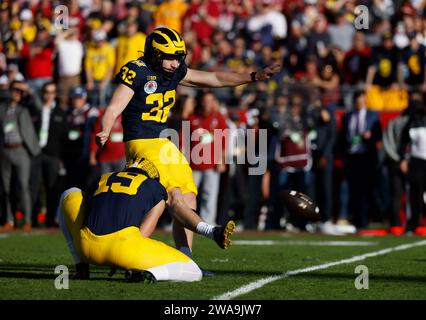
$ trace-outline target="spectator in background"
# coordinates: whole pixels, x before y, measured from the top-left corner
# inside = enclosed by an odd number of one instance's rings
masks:
[[[25,79],[21,72],[20,73],[18,65],[10,63],[7,67],[7,73],[2,77],[6,77],[8,85],[14,81],[24,81]]]
[[[273,0],[262,0],[256,3],[256,13],[249,19],[247,27],[248,31],[252,33],[260,32],[263,36],[261,38],[262,44],[271,46],[274,44],[274,40],[284,40],[287,36],[287,22],[286,18],[282,12],[277,9]]]
[[[218,201],[218,209],[217,220],[218,224],[226,223],[232,217],[237,218],[241,218],[241,214],[245,209],[248,200],[247,187],[247,172],[245,165],[238,160],[245,157],[246,150],[245,146],[247,121],[246,110],[230,108],[226,108],[226,121],[230,134],[226,152],[225,150],[226,161],[229,165],[226,166],[226,171],[221,174],[220,189]]]
[[[327,20],[325,16],[320,14],[314,19],[314,24],[308,38],[308,49],[307,53],[310,55],[316,55],[320,59],[321,59],[327,56],[329,52],[329,47],[331,43],[330,34],[329,36],[328,29]]]
[[[79,4],[79,0],[67,0],[65,4],[67,6],[69,14],[69,27],[76,30],[77,38],[77,39],[81,39],[82,37],[85,23],[85,19],[82,11]]]
[[[153,18],[153,17],[155,13],[158,9],[158,4],[157,6],[156,0],[147,0],[142,3],[141,10],[142,8],[141,13],[140,15],[143,22],[143,25],[147,26],[145,34],[146,33],[147,34],[151,32],[154,25]]]
[[[390,187],[390,196],[391,200],[389,214],[390,232],[396,235],[400,235],[405,231],[400,217],[400,213],[402,205],[401,200],[405,189],[406,181],[405,176],[400,167],[401,157],[400,158],[402,134],[409,120],[409,110],[412,109],[413,101],[418,100],[422,100],[422,96],[419,94],[412,95],[410,102],[410,106],[398,117],[389,122],[383,133],[383,145],[386,157],[385,156],[385,161],[388,172]]]
[[[326,234],[340,234],[333,223],[333,185],[334,147],[336,140],[336,122],[334,112],[329,108],[322,104],[319,99],[314,102],[312,107],[309,111],[313,121],[313,126],[315,129],[315,137],[312,142],[312,156],[313,160],[312,175],[312,192],[313,198],[320,209],[321,220],[320,231]]]
[[[92,44],[88,46],[85,59],[85,68],[87,85],[86,86],[90,99],[89,103],[94,106],[106,107],[111,91],[110,84],[115,64],[115,53],[112,47],[106,40],[106,33],[102,30],[97,30],[94,35]]]
[[[0,5],[0,39],[3,41],[10,36],[10,17],[9,4],[6,2],[2,2]]]
[[[250,174],[253,164],[248,163],[247,188],[248,195],[246,204],[244,209],[243,224],[244,230],[263,230],[266,226],[265,222],[267,218],[267,206],[264,206],[264,200],[269,197],[269,172],[265,171],[263,174]],[[266,130],[266,132],[271,132],[272,128],[271,122],[266,108],[262,107],[266,102],[260,99],[254,103],[254,108],[252,108],[248,111],[251,115],[251,119],[249,123],[247,134],[247,143],[250,147],[246,149],[246,154],[254,149],[254,153],[259,159],[259,163],[268,163],[268,156],[267,152],[263,152],[270,144],[271,137],[263,135],[265,140],[261,139],[260,130]],[[261,148],[261,144],[266,145],[265,149]]]
[[[277,97],[275,103],[270,111],[269,120],[271,123],[271,130],[267,133],[270,137],[271,141],[269,148],[268,155],[269,168],[270,172],[270,186],[269,209],[266,221],[266,230],[277,230],[281,228],[280,224],[280,220],[282,213],[282,207],[279,181],[279,177],[281,169],[277,162],[275,160],[275,151],[284,127],[289,120],[289,98],[287,94],[283,92],[280,92]]]
[[[39,145],[41,149],[41,153],[33,159],[32,173],[31,176],[33,211],[42,215],[44,215],[46,226],[55,226],[54,222],[57,204],[59,200],[60,192],[58,184],[58,174],[60,169],[63,165],[62,160],[68,136],[68,128],[66,112],[57,105],[57,85],[53,82],[46,82],[42,88],[42,96],[41,105],[36,114],[33,120],[38,137]],[[43,221],[43,217],[38,217],[38,221]],[[43,192],[40,191],[43,187]]]
[[[21,52],[24,44],[24,40],[22,36],[21,23],[16,17],[10,24],[10,28],[11,32],[4,40],[3,38],[4,50],[9,63],[14,63],[19,65],[22,61]]]
[[[196,109],[194,114],[189,117],[191,137],[191,144],[190,148],[191,156],[191,160],[190,164],[193,171],[194,180],[198,190],[200,190],[200,199],[199,212],[203,220],[212,225],[216,225],[217,209],[217,205],[219,190],[220,174],[225,171],[225,155],[227,135],[224,131],[227,127],[225,118],[219,112],[219,106],[218,101],[212,92],[204,92]],[[221,139],[214,139],[218,132]]]
[[[115,73],[118,73],[122,66],[126,64],[127,62],[138,59],[141,55],[141,50],[143,50],[145,43],[146,35],[143,33],[138,31],[139,26],[137,20],[127,20],[124,24],[124,29],[123,33],[119,35],[117,40],[116,57]]]
[[[35,16],[37,13],[41,13],[45,18],[51,19],[53,15],[53,5],[51,0],[41,0],[37,1],[31,2],[29,8]]]
[[[1,78],[0,76],[0,104],[8,100],[10,93],[9,86],[9,82],[6,76],[2,76]]]
[[[144,33],[145,35],[150,26],[146,19],[143,18],[142,14],[143,10],[141,2],[136,0],[134,0],[127,3],[127,20],[136,20],[138,23],[138,31]]]
[[[399,60],[397,51],[394,46],[391,32],[386,32],[383,36],[383,44],[381,47],[373,49],[372,57],[373,55],[372,64],[368,70],[366,81],[366,89],[368,90],[372,85],[376,85],[382,88],[388,88],[392,86],[396,86],[398,81],[398,76],[397,69]]]
[[[121,114],[116,120],[111,130],[111,135],[109,139],[102,149],[98,149],[96,142],[96,133],[101,130],[101,120],[105,109],[101,109],[98,118],[94,124],[91,136],[90,153],[89,164],[92,166],[98,166],[100,176],[101,175],[108,172],[119,171],[123,169],[126,165],[125,152],[125,147],[123,141],[123,129],[121,123]]]
[[[367,228],[369,221],[369,216],[368,216],[376,173],[376,167],[378,162],[377,155],[377,150],[381,140],[381,129],[378,113],[366,109],[365,93],[361,91],[354,94],[354,110],[344,115],[342,122],[341,140],[344,154],[344,169],[348,182],[350,194],[350,207],[353,209],[355,226],[358,228]]]
[[[80,85],[81,81],[81,77],[83,56],[83,46],[79,38],[78,30],[75,28],[71,28],[58,34],[55,40],[55,44],[58,56],[58,89],[59,105],[63,108],[67,106],[70,89]]]
[[[415,233],[419,235],[426,235],[426,226],[420,226],[420,220],[422,213],[425,214],[425,203],[424,196],[426,189],[426,108],[423,100],[412,101],[412,104],[408,121],[402,132],[400,155],[400,168],[403,173],[406,174],[409,186],[409,199],[411,214],[407,222],[406,231],[410,234]]]
[[[194,30],[197,36],[198,41],[203,45],[207,45],[211,44],[211,40],[215,29],[218,25],[219,18],[220,12],[220,8],[218,2],[213,0],[191,0],[191,3],[186,13],[185,20],[185,30]]]
[[[69,108],[69,114],[67,120],[69,128],[68,139],[65,148],[64,162],[68,178],[67,187],[76,186],[82,189],[85,189],[87,185],[87,178],[89,174],[89,161],[91,134],[93,131],[93,125],[99,115],[98,109],[90,106],[87,102],[87,92],[83,87],[79,86],[74,88],[70,91],[71,105]]]
[[[310,128],[307,120],[305,107],[303,97],[299,95],[293,95],[289,107],[289,115],[283,125],[279,130],[279,141],[275,150],[275,160],[279,167],[279,190],[288,189],[297,190],[303,193],[308,193],[308,187],[310,183],[310,171],[312,166],[311,145],[308,135]],[[298,228],[305,228],[302,222],[294,216],[294,222]],[[273,211],[281,217],[282,211],[278,208]]]
[[[347,21],[346,16],[346,10],[339,10],[336,15],[336,23],[332,24],[328,27],[328,31],[330,38],[331,44],[341,48],[344,52],[348,51],[352,48],[353,44],[353,38],[355,33],[355,29],[353,24]]]
[[[34,17],[32,12],[28,9],[24,9],[19,13],[19,18],[22,24],[21,26],[22,34],[23,38],[25,42],[30,43],[34,41],[36,36],[37,31],[37,27],[34,22]]]
[[[31,158],[40,154],[40,149],[35,130],[28,111],[22,103],[23,100],[28,91],[27,85],[23,82],[13,81],[10,86],[11,94],[8,102],[0,106],[0,120],[1,128],[0,132],[1,172],[2,181],[6,200],[7,220],[3,229],[8,232],[14,228],[14,216],[12,212],[13,205],[10,201],[10,195],[12,179],[12,173],[16,171],[17,182],[20,190],[21,206],[24,217],[24,222],[23,231],[30,231],[32,227],[30,181]],[[21,208],[16,205],[14,209]]]
[[[173,29],[180,33],[183,31],[182,21],[188,8],[188,4],[182,0],[165,0],[160,4],[156,10],[153,15],[154,24],[154,28],[162,26],[165,26]]]
[[[404,69],[402,71],[404,79],[404,83],[410,87],[410,90],[426,90],[426,74],[425,70],[426,58],[426,48],[417,41],[416,34],[417,33],[413,32],[408,34],[409,46],[402,51],[401,67]]]
[[[198,40],[197,39],[195,31],[191,30],[185,32],[184,36],[185,38],[185,42],[188,54],[187,55],[185,59],[186,64],[191,67],[195,67],[200,63],[201,59],[201,54],[202,46]]]
[[[322,104],[331,110],[334,110],[340,103],[340,86],[339,88],[340,80],[339,75],[335,71],[332,65],[328,64],[320,69],[319,75],[312,80],[312,84],[320,90],[322,98]]]
[[[49,32],[44,25],[39,25],[38,27],[35,41],[25,43],[21,51],[22,56],[26,61],[26,77],[28,81],[28,85],[38,94],[40,94],[42,86],[46,83],[52,80],[53,74],[53,44]]]
[[[287,46],[289,52],[295,53],[300,61],[299,60],[300,65],[304,65],[306,61],[306,54],[308,47],[308,38],[306,34],[303,30],[301,23],[297,20],[293,20],[291,24],[291,31],[288,39]]]
[[[348,110],[351,105],[352,107],[353,95],[354,91],[362,87],[365,83],[367,72],[369,66],[372,53],[371,48],[366,45],[364,32],[359,31],[354,34],[353,47],[349,51],[345,53],[342,69],[343,72],[342,77],[342,91],[345,108]]]
[[[100,26],[100,30],[102,30],[107,35],[114,35],[115,31],[114,28],[116,24],[116,20],[115,20],[113,8],[114,8],[112,0],[103,0],[99,11],[93,11],[88,15],[87,19],[92,23],[97,20]]]

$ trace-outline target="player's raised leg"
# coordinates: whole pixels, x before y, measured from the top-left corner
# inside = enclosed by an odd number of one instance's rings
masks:
[[[174,188],[169,191],[169,204],[173,218],[180,222],[180,226],[183,226],[199,234],[207,237],[215,241],[221,248],[226,249],[232,244],[230,239],[235,228],[235,224],[233,221],[229,221],[225,226],[213,226],[203,221],[200,216],[195,213],[187,204],[185,200],[185,195],[182,194],[179,188]],[[183,236],[182,232],[179,236]],[[184,243],[184,241],[180,243]]]

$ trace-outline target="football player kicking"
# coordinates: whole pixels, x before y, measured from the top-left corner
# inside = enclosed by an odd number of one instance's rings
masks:
[[[128,62],[114,78],[118,85],[101,122],[102,131],[97,134],[97,141],[99,146],[103,146],[109,137],[111,129],[117,116],[122,113],[122,122],[126,147],[126,157],[128,161],[134,157],[145,158],[153,162],[160,172],[160,182],[168,192],[170,209],[180,216],[191,216],[192,210],[196,210],[196,201],[197,189],[193,179],[191,168],[185,158],[174,144],[166,138],[160,138],[162,131],[167,128],[168,113],[175,103],[176,99],[176,89],[179,84],[192,87],[217,87],[236,86],[256,81],[260,81],[268,79],[280,70],[280,65],[272,65],[251,74],[243,74],[231,72],[207,72],[190,69],[185,65],[186,48],[184,40],[176,31],[165,27],[155,29],[147,38],[143,55],[140,59]],[[173,218],[173,235],[177,249],[191,257],[193,233],[185,229],[180,220]],[[211,234],[214,226],[201,222],[196,228],[197,232],[201,234]],[[227,237],[231,236],[235,226],[234,221],[229,221],[225,226],[228,231]],[[231,242],[227,241],[222,247],[226,248]]]
[[[85,194],[78,188],[67,189],[62,195],[58,209],[58,218],[68,246],[76,265],[76,273],[73,279],[89,279],[89,264],[105,265],[126,270],[126,277],[131,281],[137,281],[142,280],[152,282],[159,280],[192,281],[199,281],[202,277],[202,272],[195,262],[183,253],[161,242],[149,238],[155,229],[158,221],[165,208],[168,196],[166,190],[159,182],[159,173],[155,166],[149,161],[145,159],[136,159],[129,163],[127,168],[122,171],[103,174]],[[196,226],[202,221],[198,215],[191,211],[189,216],[182,215],[174,216],[182,225],[191,230],[196,231]],[[215,240],[220,247],[225,241],[226,232],[224,227],[215,227],[209,237]]]

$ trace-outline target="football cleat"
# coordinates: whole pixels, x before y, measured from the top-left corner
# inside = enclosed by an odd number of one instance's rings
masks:
[[[111,267],[109,272],[108,273],[108,277],[110,277],[110,278],[114,276],[117,270],[117,268],[113,267]]]
[[[214,228],[213,234],[214,240],[218,245],[219,247],[223,249],[227,249],[231,244],[231,240],[230,239],[235,229],[235,222],[231,220],[230,220],[223,226],[218,226]]]
[[[76,271],[70,278],[73,280],[89,280],[90,278],[90,273],[89,264],[87,263],[82,262],[75,265]]]
[[[217,275],[214,272],[206,270],[207,269],[200,268],[200,269],[202,273],[203,277],[214,277]]]
[[[150,272],[145,270],[146,271],[132,270],[127,270],[125,273],[125,278],[127,282],[131,282],[133,283],[137,282],[150,283],[155,283],[158,281],[157,280],[154,275]]]

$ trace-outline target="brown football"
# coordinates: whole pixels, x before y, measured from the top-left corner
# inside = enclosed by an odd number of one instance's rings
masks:
[[[284,190],[282,193],[284,204],[289,211],[291,215],[302,217],[309,220],[315,221],[320,219],[320,210],[315,204],[312,199],[311,199],[306,195],[300,192],[292,190]]]

